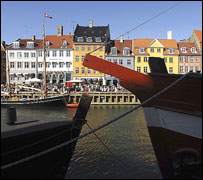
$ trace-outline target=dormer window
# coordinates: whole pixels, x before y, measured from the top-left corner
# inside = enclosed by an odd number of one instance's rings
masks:
[[[68,44],[66,40],[64,40],[62,47],[62,48],[66,48]]]
[[[139,48],[139,53],[144,53],[144,48]]]
[[[117,48],[113,47],[111,49],[111,55],[117,55]]]
[[[34,48],[34,42],[27,42],[27,48]]]
[[[169,49],[169,54],[174,54],[174,49]]]
[[[13,42],[12,45],[13,48],[19,48],[20,46],[20,42]]]
[[[96,42],[101,42],[101,37],[96,37]]]
[[[46,41],[46,47],[49,47],[50,46],[50,42],[48,41]]]
[[[191,50],[192,53],[197,53],[197,51],[195,47],[192,47]]]
[[[182,53],[186,53],[187,51],[186,52],[186,47],[181,47],[181,49]]]
[[[126,47],[124,48],[123,49],[123,55],[126,56],[130,55],[130,49]]]
[[[78,39],[78,42],[83,42],[83,37],[78,37],[77,41]]]
[[[92,37],[87,37],[87,42],[92,42]]]

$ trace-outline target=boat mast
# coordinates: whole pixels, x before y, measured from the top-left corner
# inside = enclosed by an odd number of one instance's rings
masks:
[[[10,83],[10,70],[9,65],[8,52],[8,47],[6,50],[6,54],[7,68],[7,78],[8,86],[7,84],[8,90],[9,97],[11,97]]]
[[[44,19],[43,22],[43,44],[44,58],[44,95],[46,99],[47,95],[47,91],[46,76],[46,57],[45,50],[46,52],[45,47],[45,40],[44,25]]]

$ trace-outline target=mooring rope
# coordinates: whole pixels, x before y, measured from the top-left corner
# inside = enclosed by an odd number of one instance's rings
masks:
[[[123,114],[104,124],[88,132],[83,134],[83,135],[76,137],[75,138],[61,144],[53,147],[49,149],[43,151],[34,155],[28,157],[17,161],[12,163],[6,164],[8,165],[1,166],[1,170],[17,165],[33,159],[45,154],[46,154],[54,150],[58,149],[71,143],[87,136],[105,127],[122,118],[139,108],[155,98],[161,94],[166,91],[173,86],[183,79],[189,75],[193,74],[193,72],[188,72],[188,73],[182,76],[178,79],[165,88],[160,91],[152,96],[148,99],[143,102],[134,108]]]

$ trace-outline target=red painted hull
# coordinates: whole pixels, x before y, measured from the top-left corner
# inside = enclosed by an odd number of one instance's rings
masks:
[[[79,104],[77,103],[73,103],[71,104],[67,104],[66,107],[73,108],[77,108]]]
[[[185,178],[197,176],[198,177],[202,177],[202,171],[198,169],[202,166],[202,89],[202,77],[200,76],[191,75],[186,77],[174,86],[143,106],[148,128],[152,143],[160,169],[163,178],[169,179],[170,178]],[[83,65],[92,69],[117,77],[120,81],[120,85],[134,94],[139,98],[140,102],[143,102],[162,90],[181,77],[181,75],[155,74],[146,75],[107,61],[87,54],[83,63]],[[188,158],[193,164],[187,163]],[[183,168],[187,173],[183,172]],[[187,166],[184,166],[184,162]],[[198,172],[194,171],[198,170]],[[186,174],[190,172],[190,174]]]

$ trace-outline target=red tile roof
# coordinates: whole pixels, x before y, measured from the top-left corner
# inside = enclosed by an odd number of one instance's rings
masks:
[[[194,32],[199,40],[201,43],[202,41],[202,30],[194,30]]]
[[[182,55],[192,55],[190,54],[195,55],[200,55],[200,53],[198,49],[196,44],[195,43],[187,42],[178,42],[179,54]],[[187,53],[182,53],[181,48],[182,47],[186,47],[186,49]],[[195,47],[197,51],[197,53],[192,53],[191,50],[192,47]]]
[[[20,42],[20,49],[28,48],[27,47],[27,42],[34,42],[34,48],[40,49],[43,48],[43,40],[41,39],[34,39],[36,40],[28,39],[19,39],[14,42]],[[12,42],[8,47],[8,48],[12,48]]]

